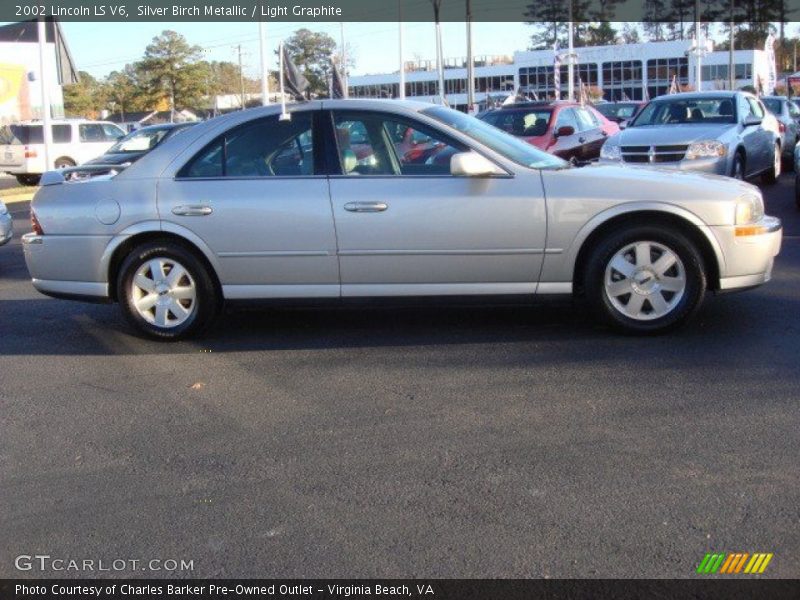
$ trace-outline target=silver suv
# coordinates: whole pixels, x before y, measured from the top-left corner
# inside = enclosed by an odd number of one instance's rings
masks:
[[[622,132],[608,139],[601,150],[601,162],[697,171],[726,175],[741,179],[761,174],[764,181],[770,184],[776,180],[781,171],[781,137],[777,121],[758,98],[748,92],[718,92],[684,93],[659,97],[649,103]]]

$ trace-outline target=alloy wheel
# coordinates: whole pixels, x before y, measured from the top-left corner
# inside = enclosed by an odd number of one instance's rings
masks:
[[[665,245],[651,241],[638,241],[625,246],[613,255],[605,270],[604,283],[605,294],[613,307],[624,316],[639,321],[650,321],[663,317],[671,312],[680,301],[686,290],[686,270],[678,254]]]
[[[195,283],[188,270],[175,259],[164,257],[155,257],[142,264],[135,273],[131,286],[131,303],[139,315],[150,324],[163,328],[173,328],[185,323],[197,308],[197,292]]]

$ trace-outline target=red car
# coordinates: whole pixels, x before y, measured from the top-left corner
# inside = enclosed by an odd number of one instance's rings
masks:
[[[619,132],[619,126],[607,119],[592,106],[563,101],[547,103],[518,103],[496,109],[479,116],[482,120],[526,141],[543,150],[567,160],[588,161],[598,159],[601,148],[607,137]]]

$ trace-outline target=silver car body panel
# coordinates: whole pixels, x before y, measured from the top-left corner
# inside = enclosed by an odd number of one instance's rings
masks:
[[[520,165],[420,112],[430,104],[377,100],[343,100],[293,105],[291,111],[323,109],[374,110],[398,113],[438,129],[494,162],[509,176],[474,178],[447,176],[313,176],[299,177],[180,179],[179,169],[216,136],[241,123],[279,112],[275,106],[239,112],[202,123],[170,138],[115,177],[66,182],[41,188],[31,204],[46,234],[25,236],[23,247],[35,287],[47,293],[108,297],[115,282],[108,280],[116,250],[139,235],[163,232],[181,238],[201,252],[218,277],[225,298],[316,298],[378,296],[570,293],[577,254],[590,234],[609,220],[632,212],[655,211],[677,216],[703,233],[717,260],[724,287],[745,286],[768,279],[773,257],[780,248],[780,230],[740,240],[733,233],[734,202],[738,196],[761,193],[749,184],[722,177],[613,166],[593,166],[580,169],[534,170]],[[344,205],[353,201],[386,203],[387,211],[362,213],[345,210]],[[179,214],[186,206],[203,208],[202,215]]]

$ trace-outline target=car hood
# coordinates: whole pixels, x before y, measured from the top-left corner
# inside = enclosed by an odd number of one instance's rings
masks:
[[[84,163],[86,165],[104,165],[108,164],[119,165],[127,162],[131,163],[134,162],[143,156],[146,152],[127,152],[125,153],[114,153],[102,155]]]
[[[736,125],[730,124],[688,124],[682,125],[648,126],[627,128],[614,136],[610,142],[621,145],[639,145],[643,146],[689,144],[696,141],[717,139]]]

